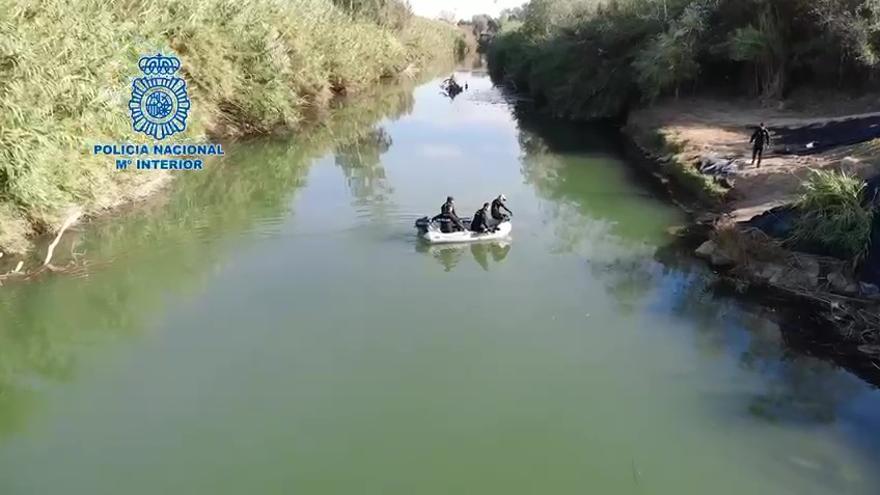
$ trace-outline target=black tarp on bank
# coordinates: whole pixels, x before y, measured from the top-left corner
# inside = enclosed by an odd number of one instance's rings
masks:
[[[820,152],[840,146],[856,144],[880,138],[880,116],[871,116],[797,127],[776,127],[770,128],[772,136],[771,145],[773,152],[780,154],[806,155]]]

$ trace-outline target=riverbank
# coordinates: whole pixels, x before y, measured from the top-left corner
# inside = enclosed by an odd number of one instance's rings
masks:
[[[388,1],[375,11],[360,7],[347,10],[328,0],[260,1],[234,5],[220,0],[194,0],[125,4],[94,2],[64,2],[59,0],[40,3],[13,1],[0,15],[0,66],[0,252],[22,254],[33,248],[34,237],[54,233],[73,214],[89,217],[151,194],[168,180],[167,172],[119,173],[108,159],[91,155],[91,145],[100,142],[147,142],[132,131],[127,108],[131,78],[139,75],[138,58],[145,53],[174,52],[180,58],[192,108],[181,142],[202,142],[209,138],[223,140],[293,131],[319,116],[337,96],[355,94],[386,81],[413,74],[433,64],[451,65],[461,48],[461,35],[454,26],[413,16],[406,5]]]
[[[47,248],[56,235],[43,235],[32,240],[37,248],[20,255],[0,257],[0,283],[37,280],[48,271],[62,272],[74,278],[92,276],[120,256],[120,252],[139,246],[154,246],[158,238],[177,239],[194,230],[214,233],[247,228],[246,219],[255,202],[271,203],[273,209],[280,209],[284,196],[300,185],[308,171],[310,161],[330,151],[339,155],[339,165],[352,180],[361,175],[382,175],[378,156],[382,153],[384,131],[378,124],[385,119],[396,119],[411,112],[414,104],[414,88],[431,77],[428,72],[391,84],[384,84],[335,99],[315,118],[302,122],[295,133],[230,142],[224,158],[211,162],[203,171],[177,176],[166,174],[154,190],[102,214],[84,218],[66,231],[55,248],[50,267],[43,267]],[[244,168],[240,164],[253,146],[259,146],[265,144],[265,171],[258,171],[255,164]],[[196,246],[187,246],[187,253],[177,252],[182,256],[180,269],[205,252]],[[120,224],[140,223],[141,230],[123,229]],[[204,210],[214,210],[205,222]],[[21,271],[12,273],[18,263],[23,263]],[[184,214],[188,205],[195,209],[191,214]],[[261,180],[247,178],[253,175],[259,176]]]
[[[777,131],[879,110],[877,95],[854,99],[846,95],[870,93],[880,69],[876,56],[878,38],[856,35],[875,32],[880,11],[863,4],[832,0],[817,3],[795,0],[760,2],[690,0],[671,4],[644,0],[609,2],[535,0],[529,3],[516,23],[505,24],[489,48],[488,63],[494,81],[530,98],[547,115],[571,121],[602,121],[621,128],[637,150],[638,167],[669,192],[674,201],[691,213],[696,224],[689,231],[698,255],[706,258],[741,292],[761,286],[778,291],[815,315],[832,339],[876,347],[880,338],[876,304],[866,297],[877,287],[859,285],[854,272],[870,236],[870,208],[859,202],[860,180],[876,173],[880,144],[867,141],[822,151],[768,156],[760,169],[751,166],[749,139],[753,128],[763,121]],[[828,185],[832,208],[822,205],[802,216],[825,228],[810,229],[789,211],[785,219],[799,230],[797,242],[771,237],[739,223],[765,213],[803,198],[801,186],[807,179]],[[800,247],[828,233],[829,245],[847,245],[840,259],[805,254]],[[847,136],[866,134],[874,122],[849,123],[828,134]],[[870,266],[880,265],[880,251],[869,253]],[[814,171],[844,171],[857,179]],[[817,130],[800,128],[792,133],[809,134]],[[801,152],[815,144],[805,141]]]
[[[769,153],[759,169],[751,165],[749,138],[755,122],[765,122],[771,130],[834,122],[872,109],[864,100],[825,99],[822,105],[801,108],[797,101],[788,102],[788,107],[769,109],[750,102],[689,98],[666,102],[634,111],[629,117],[623,131],[644,159],[642,169],[665,183],[672,196],[690,212],[695,223],[688,229],[686,245],[717,270],[720,283],[739,293],[762,294],[779,305],[799,308],[798,328],[811,336],[820,348],[830,346],[835,350],[828,356],[849,366],[874,383],[880,383],[880,370],[877,363],[880,352],[880,303],[858,283],[857,266],[861,260],[819,255],[799,251],[783,239],[773,238],[754,226],[755,219],[796,203],[803,193],[803,185],[816,170],[846,173],[861,179],[868,179],[880,173],[880,140],[839,147],[806,156]],[[714,160],[734,164],[720,181],[718,175],[702,173],[699,167]]]
[[[408,91],[396,84],[344,106],[307,133],[235,143],[216,167],[178,177],[172,187],[124,216],[102,217],[63,236],[58,262],[73,250],[81,261],[76,272],[0,288],[0,484],[3,495],[116,493],[131,495],[163,493],[284,493],[294,486],[311,493],[443,494],[464,491],[509,495],[540,492],[681,495],[765,493],[876,495],[880,392],[825,361],[791,353],[770,312],[707,292],[705,268],[689,256],[663,260],[657,251],[669,242],[667,228],[685,221],[681,212],[636,182],[611,132],[590,133],[584,126],[520,119],[482,73],[455,73],[470,89],[451,102],[437,90],[442,77]],[[504,192],[516,216],[514,236],[509,246],[477,245],[422,252],[412,224],[452,191],[465,213],[479,208],[480,200]],[[431,301],[460,298],[468,322],[450,325]]]
[[[698,98],[685,98],[667,101],[635,110],[628,116],[624,130],[642,148],[658,159],[672,176],[690,175],[694,182],[687,188],[708,204],[719,208],[736,221],[747,220],[775,207],[795,201],[812,170],[831,170],[845,172],[867,179],[879,172],[880,143],[872,142],[834,148],[824,152],[807,155],[767,153],[760,168],[751,165],[751,147],[749,139],[757,123],[764,122],[772,129],[793,128],[836,121],[872,111],[880,111],[880,98],[868,97],[849,100],[839,95],[826,95],[822,100],[820,95],[812,95],[824,103],[810,106],[802,105],[800,101],[788,101],[779,108],[770,108],[749,100]],[[736,169],[730,176],[726,186],[721,185],[717,175],[701,173],[699,168],[703,159],[715,158],[735,161]]]

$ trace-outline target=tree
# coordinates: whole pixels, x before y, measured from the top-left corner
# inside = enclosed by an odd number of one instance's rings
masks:
[[[472,17],[473,33],[478,39],[481,33],[487,32],[491,19],[488,15],[484,14],[477,14]]]
[[[506,8],[502,10],[499,15],[499,21],[501,25],[511,21],[523,21],[523,7],[515,7],[513,8]]]

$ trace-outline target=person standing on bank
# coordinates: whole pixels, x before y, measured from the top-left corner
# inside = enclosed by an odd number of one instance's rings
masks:
[[[764,151],[770,144],[770,134],[764,123],[762,122],[759,128],[755,130],[750,139],[750,142],[753,146],[752,165],[755,165],[755,161],[757,158],[757,168],[760,168]]]

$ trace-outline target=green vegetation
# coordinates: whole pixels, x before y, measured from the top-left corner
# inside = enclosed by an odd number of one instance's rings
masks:
[[[90,144],[101,142],[144,142],[131,131],[127,107],[130,79],[138,75],[137,61],[141,54],[174,51],[180,56],[193,105],[186,132],[178,141],[200,141],[208,135],[229,136],[258,135],[301,126],[314,111],[325,107],[334,95],[359,91],[413,68],[436,62],[452,64],[459,32],[452,26],[411,16],[407,6],[394,0],[351,1],[347,0],[257,0],[246,2],[219,0],[42,1],[5,0],[0,11],[0,248],[17,253],[28,249],[27,236],[54,230],[71,207],[93,213],[137,196],[160,177],[156,174],[117,173],[110,158],[91,156]]]
[[[367,137],[384,133],[376,122],[408,114],[413,108],[412,84],[404,84],[368,90],[356,105],[345,105],[330,110],[320,123],[311,124],[292,139],[240,143],[225,157],[199,173],[182,175],[173,189],[156,197],[162,208],[136,208],[115,218],[100,219],[80,233],[65,236],[53,262],[79,276],[87,274],[92,283],[86,284],[74,277],[44,277],[39,284],[6,284],[0,303],[0,383],[0,411],[27,419],[28,411],[9,411],[7,407],[31,393],[33,380],[64,380],[76,371],[86,341],[94,345],[111,343],[124,336],[141,334],[145,315],[159,306],[161,299],[198,293],[209,280],[213,266],[226,256],[226,251],[237,248],[233,241],[264,218],[273,218],[286,213],[306,179],[312,162],[336,148],[337,162],[349,181],[356,180],[361,194],[376,196],[382,190],[363,179],[385,175],[380,162],[373,158],[385,150],[383,142],[365,143]],[[25,270],[42,262],[40,253],[31,253],[26,261]],[[371,159],[349,159],[355,146],[358,154]],[[107,262],[124,259],[125,263]]]
[[[365,143],[366,137],[383,134],[377,122],[410,113],[414,104],[411,83],[367,90],[357,104],[331,109],[320,123],[311,123],[292,140],[287,139],[240,143],[227,156],[198,173],[182,175],[173,189],[154,198],[161,208],[137,208],[116,218],[100,219],[84,231],[64,237],[53,262],[79,276],[87,274],[92,283],[84,284],[76,277],[43,277],[40,284],[5,284],[0,301],[0,412],[25,421],[31,416],[28,410],[10,409],[10,405],[31,403],[25,399],[32,393],[34,380],[65,380],[78,370],[85,349],[100,345],[110,345],[127,336],[141,335],[150,315],[165,297],[184,296],[199,291],[210,282],[212,268],[228,256],[227,251],[241,247],[236,239],[263,219],[277,217],[288,212],[300,188],[304,185],[312,162],[336,148],[337,162],[347,177],[376,177],[385,175],[377,157],[385,148],[382,142]],[[375,196],[381,193],[380,184],[358,184],[360,194]],[[24,268],[39,266],[43,256],[32,252]],[[348,159],[356,146],[358,154],[371,159]],[[9,433],[0,428],[0,438]]]
[[[857,89],[869,86],[880,74],[880,3],[876,0],[531,0],[517,18],[523,23],[515,29],[506,29],[504,23],[489,52],[490,70],[496,81],[511,83],[556,115],[574,119],[622,118],[633,103],[708,88],[775,99],[800,85],[845,87]]]
[[[626,132],[642,150],[657,158],[661,175],[670,179],[672,184],[682,189],[699,201],[707,205],[717,205],[722,201],[728,191],[717,182],[711,176],[700,173],[684,153],[685,143],[670,140],[661,131],[642,129],[634,127],[628,128]]]
[[[854,258],[864,253],[870,238],[872,214],[870,207],[862,204],[864,181],[859,178],[843,173],[815,170],[808,181],[804,183],[804,192],[797,204],[800,214],[797,221],[792,241],[796,243],[808,243],[847,258]]]

